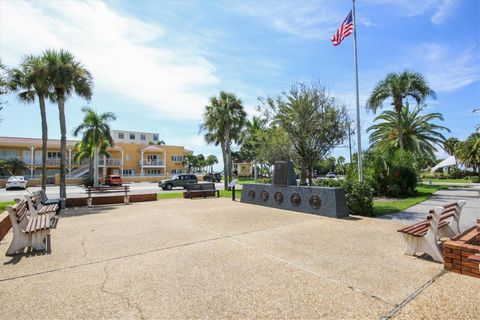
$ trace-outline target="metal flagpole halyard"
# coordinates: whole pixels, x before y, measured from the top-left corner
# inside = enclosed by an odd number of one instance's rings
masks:
[[[356,29],[357,29],[356,25],[355,4],[355,0],[352,0],[353,29],[354,35],[354,60],[355,68],[356,90],[356,119],[357,139],[357,143],[358,165],[358,177],[360,182],[363,181],[362,156],[361,141],[360,111],[359,100],[358,70],[357,50]]]

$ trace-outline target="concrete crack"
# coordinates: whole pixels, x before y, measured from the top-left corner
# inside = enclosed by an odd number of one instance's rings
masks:
[[[115,296],[120,298],[124,301],[126,302],[128,308],[131,309],[136,309],[139,314],[141,319],[144,320],[145,318],[141,309],[138,305],[130,301],[130,299],[126,296],[124,296],[119,293],[114,292],[106,290],[106,284],[109,279],[109,275],[108,268],[110,260],[105,263],[104,269],[105,277],[102,283],[101,287],[101,291],[107,294]]]
[[[87,255],[87,251],[85,246],[86,234],[85,234],[82,239],[80,243],[81,243],[81,246],[83,250],[83,256],[85,259]]]
[[[442,269],[440,272],[431,279],[424,284],[409,295],[400,303],[395,306],[388,314],[380,318],[382,320],[386,320],[390,319],[395,315],[404,307],[410,302],[414,299],[424,290],[431,285],[437,280],[444,275],[447,271]]]

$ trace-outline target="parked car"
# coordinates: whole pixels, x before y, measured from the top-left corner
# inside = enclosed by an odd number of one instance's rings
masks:
[[[208,173],[203,177],[203,181],[214,182],[220,182],[222,178],[222,175],[219,173]]]
[[[164,190],[170,190],[175,187],[179,187],[186,188],[187,183],[198,183],[197,177],[195,175],[191,174],[183,174],[175,176],[171,179],[167,180],[163,180],[159,182],[159,187],[160,187]]]
[[[109,175],[106,179],[105,183],[110,186],[122,186],[122,180],[120,175]]]
[[[12,176],[8,178],[8,179],[5,186],[7,191],[8,190],[15,188],[26,189],[28,186],[28,180],[26,180],[24,176]]]
[[[332,179],[336,178],[336,177],[335,173],[331,172],[329,172],[326,174],[326,178]]]

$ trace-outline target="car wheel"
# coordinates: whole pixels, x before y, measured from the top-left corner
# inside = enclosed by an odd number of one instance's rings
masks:
[[[172,190],[173,187],[172,184],[167,184],[166,187],[167,190]]]

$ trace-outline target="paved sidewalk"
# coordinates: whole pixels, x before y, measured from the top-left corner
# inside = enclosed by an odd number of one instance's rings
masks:
[[[397,221],[402,223],[409,224],[419,221],[425,218],[430,209],[449,203],[460,200],[466,200],[467,202],[463,209],[460,223],[460,227],[462,231],[474,225],[476,220],[480,218],[480,202],[479,189],[473,188],[451,188],[447,190],[439,190],[428,200],[411,207],[406,210],[401,212],[384,215],[378,218],[383,219]]]

